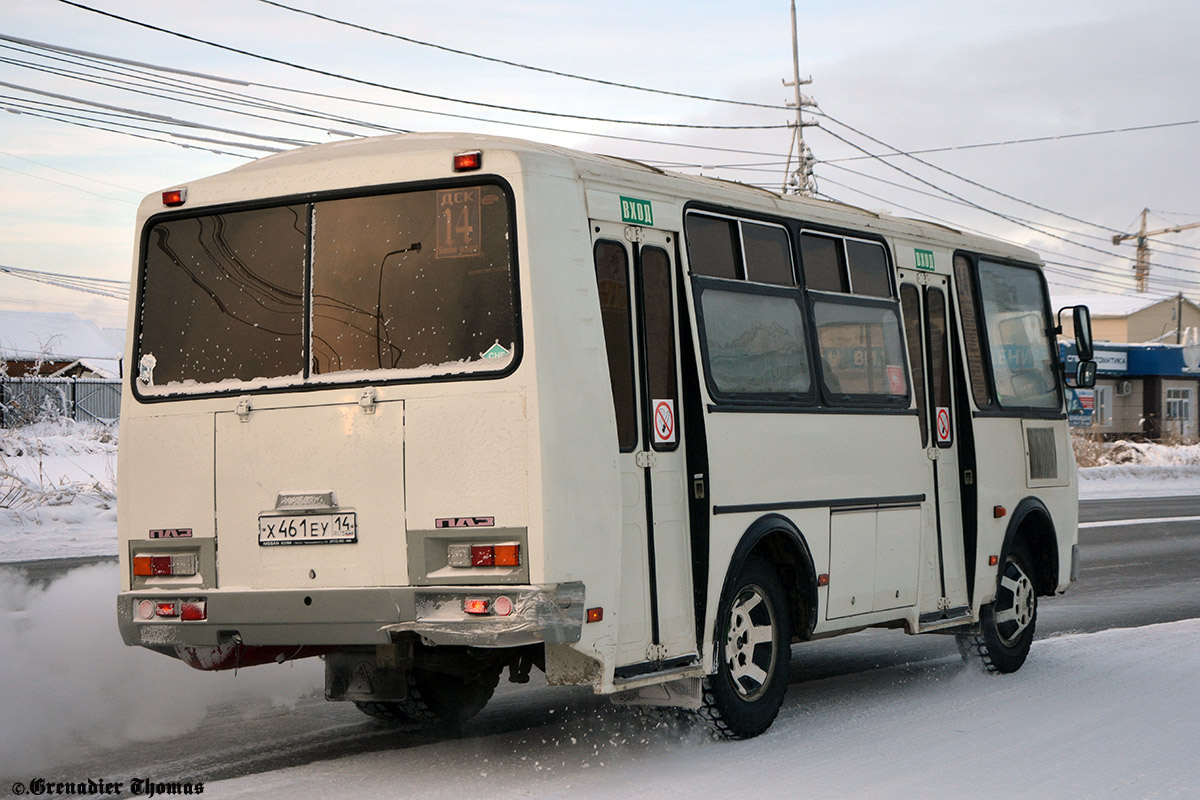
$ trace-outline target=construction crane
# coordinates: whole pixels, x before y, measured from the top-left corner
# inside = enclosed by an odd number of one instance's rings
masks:
[[[1136,292],[1141,293],[1148,291],[1148,284],[1150,268],[1150,252],[1148,242],[1148,237],[1183,231],[1200,227],[1200,222],[1191,223],[1152,231],[1147,231],[1147,216],[1150,209],[1144,209],[1141,213],[1141,222],[1139,232],[1131,234],[1119,234],[1112,237],[1113,244],[1117,245],[1124,241],[1136,239],[1137,243],[1135,270],[1136,284]]]

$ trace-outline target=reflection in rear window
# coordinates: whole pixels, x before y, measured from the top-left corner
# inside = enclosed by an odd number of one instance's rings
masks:
[[[375,377],[399,380],[505,370],[516,358],[519,339],[509,205],[500,186],[483,185],[334,200],[163,221],[150,228],[145,249],[140,334],[137,344],[138,390],[149,394],[173,392],[191,384],[236,389],[245,381],[272,385]],[[386,369],[387,376],[348,374]]]
[[[159,385],[188,382],[213,383],[229,380],[245,381],[278,376],[302,376],[304,365],[304,269],[308,239],[306,206],[283,207],[173,220],[153,226],[147,244],[139,346],[141,378]]]

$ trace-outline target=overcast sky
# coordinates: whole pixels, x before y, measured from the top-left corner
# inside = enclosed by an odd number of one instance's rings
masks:
[[[0,39],[0,108],[23,113],[0,114],[0,265],[127,281],[132,267],[135,209],[142,195],[244,164],[258,147],[292,147],[274,140],[318,142],[388,129],[494,131],[779,188],[790,137],[788,129],[708,130],[640,126],[535,115],[414,96],[367,83],[496,105],[610,119],[715,125],[782,126],[791,112],[669,97],[543,74],[466,57],[305,16],[258,0],[181,3],[156,0],[78,0],[81,5],[265,57],[236,54],[53,0],[0,0],[0,35],[181,70],[349,98],[339,100],[176,75],[154,94],[186,87],[183,81],[308,108],[314,116],[298,117],[241,106],[265,119],[114,88],[115,73],[80,67],[78,58]],[[1200,47],[1200,3],[1164,2],[961,2],[914,0],[910,2],[799,2],[800,71],[815,81],[804,89],[828,116],[804,133],[817,159],[818,188],[824,195],[862,207],[927,218],[1031,245],[1049,262],[1060,293],[1132,291],[1133,244],[1111,245],[1112,232],[1134,230],[1142,207],[1150,208],[1152,229],[1200,221]],[[329,2],[281,0],[341,20],[478,54],[580,75],[682,93],[779,105],[790,96],[791,45],[788,2],[548,2]],[[124,325],[122,302],[48,287],[0,274],[0,307],[76,311],[107,325]],[[1151,289],[1200,297],[1200,229],[1153,238]],[[855,156],[1060,136],[1071,138],[934,152],[911,158],[844,160]],[[178,139],[182,126],[143,119],[153,113],[210,127],[188,129],[209,144]],[[65,118],[84,125],[134,124],[123,134],[67,124]],[[401,110],[387,105],[466,115],[466,119]],[[572,131],[556,132],[480,120],[519,122]],[[693,145],[685,147],[600,137],[596,134]],[[273,59],[356,80],[341,79],[265,60]],[[84,72],[88,80],[50,73],[48,69]],[[1076,136],[1146,126],[1151,129]]]

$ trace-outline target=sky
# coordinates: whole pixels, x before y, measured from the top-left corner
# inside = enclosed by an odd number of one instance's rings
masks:
[[[141,196],[235,167],[268,150],[394,130],[498,133],[642,160],[658,166],[781,188],[794,113],[784,108],[792,67],[788,2],[578,2],[461,0],[457,3],[289,0],[280,3],[383,32],[520,64],[653,89],[775,106],[764,108],[675,97],[553,75],[474,58],[323,20],[259,0],[209,0],[203,4],[132,0],[0,0],[0,37],[0,50],[0,120],[0,266],[127,282],[134,259],[134,215]],[[864,208],[923,218],[1032,246],[1046,259],[1052,290],[1063,295],[1132,291],[1133,243],[1111,244],[1113,233],[1135,231],[1144,207],[1151,230],[1200,221],[1200,48],[1195,47],[1200,5],[1181,0],[1058,2],[797,2],[800,71],[818,108],[805,110],[805,138],[814,153],[820,194]],[[112,328],[125,325],[125,302],[52,287],[0,273],[0,308],[74,311]],[[1151,290],[1200,298],[1200,228],[1151,238]],[[228,99],[163,97],[170,92],[218,90],[299,107],[306,117],[242,104],[249,116],[230,113]],[[153,87],[113,71],[115,58],[270,87],[136,68],[166,80]],[[609,120],[666,123],[635,125],[482,107],[478,103]],[[105,56],[91,67],[45,44]],[[670,127],[683,125],[771,126],[741,130]],[[927,149],[918,156],[868,157]],[[450,102],[397,89],[476,103]]]

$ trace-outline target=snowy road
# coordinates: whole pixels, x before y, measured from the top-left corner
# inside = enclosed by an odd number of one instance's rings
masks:
[[[1078,704],[1057,703],[1054,716],[1091,728],[1097,700],[1084,701],[1087,692],[1106,693],[1111,674],[1136,678],[1139,664],[1129,653],[1150,647],[1144,681],[1172,681],[1181,638],[1191,644],[1182,661],[1195,674],[1200,622],[1091,637],[1058,638],[1061,634],[1200,617],[1200,523],[1195,520],[1083,527],[1083,578],[1067,595],[1043,602],[1038,644],[1026,669],[1005,679],[962,673],[951,638],[870,631],[794,648],[792,686],[779,722],[765,738],[746,744],[712,745],[688,727],[617,707],[580,689],[502,684],[496,698],[459,741],[438,741],[424,730],[380,728],[349,706],[320,699],[321,665],[315,661],[215,675],[198,673],[168,659],[119,645],[112,616],[113,563],[93,565],[32,588],[10,576],[0,586],[5,610],[0,668],[8,684],[0,714],[0,792],[40,771],[58,778],[147,775],[169,780],[190,776],[206,781],[209,796],[250,796],[262,793],[338,793],[323,775],[339,775],[340,786],[377,794],[383,776],[392,776],[396,796],[569,796],[580,786],[586,796],[644,796],[668,790],[655,770],[722,777],[709,769],[709,761],[736,770],[736,753],[750,757],[750,788],[761,785],[758,772],[822,786],[834,796],[854,796],[851,787],[889,786],[899,791],[921,786],[923,762],[929,787],[960,788],[937,767],[951,752],[965,759],[966,740],[956,743],[953,733],[989,729],[985,709],[999,709],[1014,726],[1020,721],[1004,704],[1016,698],[1042,721],[1015,737],[1041,737],[1056,671],[1070,675],[1064,690]],[[1200,497],[1083,504],[1084,525],[1104,519],[1195,516]],[[1165,788],[1163,796],[1200,796],[1200,775],[1159,760],[1122,797],[1149,796],[1151,788]],[[910,714],[931,726],[931,737],[912,753],[897,752],[895,714]],[[1192,690],[1176,696],[1190,716],[1176,724],[1195,741],[1200,700]],[[802,752],[812,772],[783,773],[763,766]],[[855,752],[874,765],[855,784],[849,755]],[[1105,796],[1086,780],[1064,797]],[[879,754],[892,753],[905,768],[885,771]],[[1040,796],[1032,785],[1007,796]],[[699,785],[699,778],[681,778],[680,789]],[[1127,653],[1115,664],[1108,651]],[[1095,671],[1077,664],[1095,660]]]

